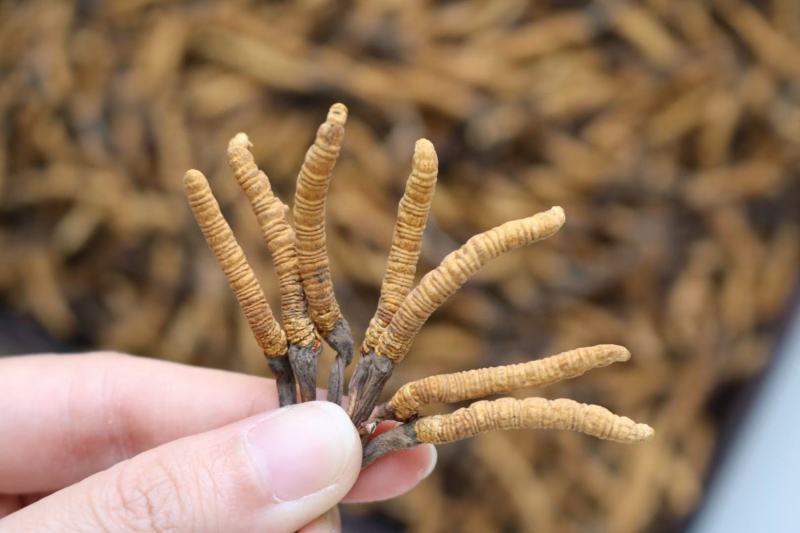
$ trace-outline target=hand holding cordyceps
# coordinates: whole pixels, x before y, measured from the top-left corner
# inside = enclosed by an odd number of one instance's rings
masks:
[[[261,378],[113,354],[0,358],[0,532],[91,531],[304,531],[339,531],[338,502],[362,502],[392,498],[410,489],[433,469],[436,455],[430,444],[392,454],[359,474],[363,454],[358,434],[344,411],[332,402],[309,402],[278,409],[274,382]]]

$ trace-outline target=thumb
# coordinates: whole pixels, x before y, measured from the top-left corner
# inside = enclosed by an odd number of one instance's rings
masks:
[[[330,402],[309,402],[262,414],[213,431],[178,440],[150,450],[79,482],[9,516],[0,523],[0,530],[35,532],[60,530],[81,531],[277,531],[295,531],[331,509],[346,495],[358,476],[361,462],[361,447],[357,432],[342,409]]]

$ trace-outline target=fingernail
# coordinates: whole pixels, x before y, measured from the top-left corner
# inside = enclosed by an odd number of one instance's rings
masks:
[[[428,460],[424,467],[418,472],[418,480],[422,480],[428,477],[432,472],[436,466],[438,453],[437,452],[435,446],[427,444],[428,445],[424,445],[428,450]]]
[[[352,458],[357,455],[359,442],[355,429],[344,411],[336,405],[329,402],[308,402],[283,408],[273,415],[262,420],[249,430],[246,437],[248,451],[264,486],[276,501],[293,501],[328,488],[337,482],[351,462],[358,462]]]

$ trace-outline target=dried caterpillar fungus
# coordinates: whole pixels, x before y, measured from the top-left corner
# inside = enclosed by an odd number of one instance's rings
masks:
[[[327,121],[320,126],[314,144],[308,149],[298,177],[293,210],[300,272],[312,319],[319,332],[324,336],[328,335],[333,329],[337,321],[342,320],[342,315],[334,294],[327,254],[325,231],[325,203],[332,172],[340,151],[347,111],[343,105],[335,104],[329,112]]]
[[[576,431],[602,439],[625,443],[635,442],[649,438],[654,432],[647,424],[638,424],[629,418],[616,415],[601,406],[584,404],[568,399],[547,400],[542,398],[527,398],[523,399],[504,398],[492,401],[480,401],[449,414],[424,417],[413,423],[420,442],[440,444],[468,438],[491,430],[524,429],[556,429]]]
[[[362,353],[367,353],[375,347],[379,338],[412,288],[421,246],[422,235],[425,228],[432,200],[438,172],[438,159],[432,143],[426,139],[421,139],[416,142],[412,163],[412,170],[407,180],[404,194],[399,203],[393,236],[377,309],[369,324],[362,347]]]
[[[535,429],[555,429],[576,431],[602,439],[623,443],[631,443],[649,439],[653,434],[653,430],[649,425],[637,423],[626,417],[616,415],[601,406],[584,404],[567,399],[548,400],[541,398],[527,398],[523,399],[504,398],[494,401],[479,401],[449,414],[424,417],[397,427],[375,438],[364,447],[364,466],[391,451],[423,443],[440,444],[453,442],[496,430]]]
[[[229,164],[237,180],[247,196],[261,228],[268,248],[273,258],[276,272],[278,276],[281,295],[282,320],[289,342],[295,344],[306,345],[314,341],[314,328],[308,316],[302,285],[300,280],[294,232],[285,217],[287,206],[274,195],[268,178],[256,165],[249,149],[250,144],[246,134],[240,133],[231,140],[228,149]]]
[[[341,148],[348,109],[342,104],[338,103],[330,107],[326,121],[319,128],[314,142],[307,152],[298,177],[293,211],[300,273],[312,320],[318,331],[337,352],[337,358],[331,371],[329,382],[329,400],[339,403],[342,395],[344,367],[351,362],[353,350],[353,340],[349,325],[343,316],[335,296],[328,259],[325,230],[325,211],[326,199],[333,170]]]
[[[488,261],[512,249],[544,239],[556,233],[565,222],[563,208],[556,206],[547,211],[522,219],[510,221],[471,238],[461,247],[444,258],[440,265],[423,277],[418,285],[408,294],[379,338],[374,350],[362,357],[350,381],[350,403],[347,411],[358,427],[368,419],[376,403],[380,392],[393,371],[393,367],[405,357],[418,331],[434,311],[440,306]]]
[[[565,221],[564,210],[557,206],[547,211],[522,219],[507,222],[486,232],[473,236],[461,247],[444,258],[438,267],[424,276],[417,287],[411,291],[397,311],[378,341],[374,352],[397,363],[405,357],[416,334],[432,313],[439,307],[488,261],[508,251],[549,237],[558,231]]]
[[[614,414],[600,406],[581,404],[568,399],[547,400],[538,398],[479,401],[452,413],[419,418],[419,410],[429,403],[453,403],[576,377],[591,369],[630,359],[630,351],[619,345],[602,345],[580,348],[530,362],[428,377],[403,385],[388,401],[374,409],[385,383],[409,351],[415,336],[431,314],[488,261],[512,249],[541,240],[555,234],[565,222],[564,211],[559,207],[501,225],[469,239],[412,287],[438,172],[438,158],[431,142],[421,138],[415,145],[412,167],[399,207],[379,302],[362,344],[362,356],[350,381],[348,414],[359,432],[366,438],[382,419],[393,419],[403,423],[365,443],[363,466],[392,451],[423,443],[442,444],[498,429],[548,428],[574,430],[608,440],[632,442],[648,438],[654,431],[648,426]],[[281,292],[282,327],[276,320],[202,173],[187,171],[184,182],[191,207],[209,245],[227,277],[255,335],[277,377],[282,405],[295,402],[297,381],[302,402],[316,399],[316,367],[323,337],[338,353],[330,372],[328,400],[339,403],[342,397],[344,368],[352,356],[352,335],[336,300],[329,266],[325,233],[325,203],[333,169],[341,148],[348,108],[335,103],[305,156],[298,178],[294,209],[295,230],[286,218],[287,208],[273,193],[267,175],[256,166],[246,134],[237,134],[228,145],[228,158],[235,177],[248,198],[275,266]]]
[[[228,148],[228,160],[235,177],[248,199],[255,214],[273,261],[278,278],[281,297],[282,323],[289,343],[289,357],[301,389],[301,397],[305,400],[314,399],[316,395],[316,359],[319,354],[321,346],[307,311],[307,305],[299,271],[294,232],[286,217],[287,206],[274,195],[268,177],[257,166],[249,149],[251,145],[245,133],[239,133],[230,142]]]
[[[258,344],[265,354],[278,377],[283,376],[279,383],[282,404],[294,402],[294,379],[286,360],[287,350],[287,341],[285,333],[276,320],[252,269],[249,264],[230,227],[224,217],[204,175],[196,170],[189,170],[184,177],[184,186],[190,207],[210,249],[216,258],[245,316],[247,322]]]
[[[185,174],[184,183],[190,207],[206,240],[228,281],[240,305],[257,342],[268,358],[284,356],[287,349],[285,333],[276,320],[252,269],[249,264],[230,227],[225,220],[205,176],[197,170],[190,170]]]
[[[526,387],[550,384],[579,376],[591,369],[609,365],[615,362],[626,361],[630,358],[630,353],[626,348],[616,345],[598,345],[596,346],[579,348],[541,359],[518,364],[478,369],[450,374],[430,376],[404,385],[398,389],[389,401],[378,408],[379,417],[406,420],[416,415],[421,407],[433,403],[451,403],[474,399]]]

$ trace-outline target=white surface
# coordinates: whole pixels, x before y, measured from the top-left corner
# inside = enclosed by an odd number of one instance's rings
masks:
[[[725,459],[718,476],[712,484],[708,498],[690,532],[695,533],[746,533],[800,532],[800,312],[796,312],[788,336],[784,340],[775,365],[769,371],[754,404],[747,414],[733,449]]]

